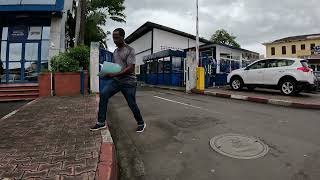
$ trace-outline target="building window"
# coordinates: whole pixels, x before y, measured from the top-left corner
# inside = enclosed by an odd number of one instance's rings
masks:
[[[286,55],[286,46],[282,46],[282,54],[285,55]]]
[[[28,36],[28,40],[40,40],[41,38],[42,31],[42,27],[29,27]]]
[[[7,41],[2,41],[1,44],[1,56],[0,57],[3,62],[6,62],[6,57],[7,45]]]
[[[310,50],[314,50],[315,46],[315,44],[311,44],[310,46]]]
[[[292,45],[292,54],[296,54],[296,45]]]
[[[302,44],[301,46],[301,50],[305,50],[306,46],[305,48],[305,44]]]
[[[46,40],[50,39],[50,27],[43,27],[42,35],[42,39],[48,39]]]
[[[272,47],[271,50],[271,55],[275,55],[275,47]]]
[[[45,27],[47,26],[43,27],[42,32],[41,50],[41,69],[48,69],[48,64],[49,50],[49,46],[50,42],[49,44],[50,36],[50,29],[51,31],[50,27]]]
[[[8,36],[8,27],[3,27],[2,34],[2,40],[7,40]]]

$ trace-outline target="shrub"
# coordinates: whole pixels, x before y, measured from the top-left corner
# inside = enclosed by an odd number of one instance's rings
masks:
[[[73,59],[79,62],[79,66],[83,68],[84,70],[88,70],[89,64],[90,54],[90,50],[87,46],[83,45],[80,45],[73,48],[70,48],[67,53],[68,56]]]
[[[78,72],[80,68],[79,63],[80,62],[72,58],[66,53],[62,53],[58,55],[53,57],[51,61],[51,67],[53,72]]]

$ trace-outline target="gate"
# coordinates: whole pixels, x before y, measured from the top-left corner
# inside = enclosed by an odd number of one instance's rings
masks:
[[[102,65],[105,61],[110,62],[114,61],[113,60],[113,53],[110,52],[104,49],[100,48],[99,51],[99,62],[100,66],[99,67],[99,72],[101,69]],[[110,81],[110,78],[103,77],[99,77],[99,91],[101,92],[108,82],[109,79]]]

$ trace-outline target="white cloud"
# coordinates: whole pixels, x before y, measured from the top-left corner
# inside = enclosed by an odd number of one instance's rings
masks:
[[[209,39],[213,32],[219,29],[223,28],[235,36],[244,49],[245,48],[265,54],[264,46],[261,43],[270,41],[287,36],[315,33],[320,33],[319,25],[320,23],[320,18],[318,18],[319,4],[316,0],[310,0],[306,1],[302,0],[245,0],[199,0],[200,12],[200,35]],[[188,33],[195,34],[195,0],[140,0],[138,1],[130,0],[125,1],[126,8],[125,12],[127,16],[127,24],[122,24],[109,21],[104,29],[111,31],[117,27],[122,27],[126,30],[127,34],[131,33],[147,21],[153,22],[168,26]],[[108,44],[111,49],[115,48],[111,39]]]

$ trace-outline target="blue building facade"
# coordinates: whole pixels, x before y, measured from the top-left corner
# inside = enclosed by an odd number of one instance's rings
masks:
[[[3,70],[0,75],[2,84],[36,82],[40,71],[48,69],[50,58],[65,50],[65,32],[67,16],[68,11],[72,10],[73,0],[0,0],[0,44],[1,48],[0,55],[1,65]]]

